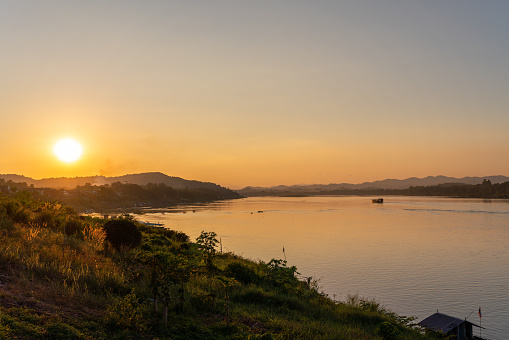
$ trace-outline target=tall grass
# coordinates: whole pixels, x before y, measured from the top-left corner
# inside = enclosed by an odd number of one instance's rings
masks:
[[[0,256],[5,263],[14,263],[21,266],[32,279],[42,279],[55,281],[71,292],[75,293],[79,292],[86,293],[90,291],[97,292],[104,290],[118,291],[125,281],[124,274],[117,264],[107,257],[102,256],[100,252],[103,248],[104,232],[97,223],[81,224],[73,236],[68,236],[63,233],[66,221],[79,221],[79,217],[70,210],[56,203],[47,203],[24,206],[16,202],[3,200],[0,204],[0,221],[11,218],[12,224],[3,229],[3,242],[0,242]],[[27,218],[26,224],[12,221],[12,217],[18,216],[21,210]]]

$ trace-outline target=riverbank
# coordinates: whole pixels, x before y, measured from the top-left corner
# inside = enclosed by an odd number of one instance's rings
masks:
[[[71,209],[56,203],[43,203],[4,198],[0,202],[0,230],[2,237],[0,248],[0,338],[36,339],[41,338],[112,339],[130,338],[213,339],[378,339],[395,335],[410,339],[422,339],[426,337],[410,326],[411,320],[388,311],[375,301],[352,298],[348,301],[333,301],[319,292],[316,282],[300,282],[295,276],[298,269],[277,258],[268,262],[247,260],[232,253],[221,253],[211,233],[193,243],[181,232],[142,225],[125,215],[122,219],[135,225],[142,237],[139,244],[116,248],[104,246],[104,227],[106,220],[80,216]],[[154,299],[159,302],[154,309]]]

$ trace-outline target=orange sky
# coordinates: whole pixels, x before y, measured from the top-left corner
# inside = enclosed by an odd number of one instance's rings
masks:
[[[267,1],[244,3],[230,1],[158,3],[86,1],[81,4],[50,0],[43,3],[10,1],[0,3],[0,109],[2,120],[0,127],[0,173],[15,173],[37,178],[66,176],[115,175],[154,171],[185,178],[215,182],[233,188],[260,185],[360,182],[391,178],[425,177],[429,175],[468,176],[509,175],[509,144],[508,123],[509,57],[507,3],[463,1],[415,3],[346,1],[341,3],[296,1],[290,4]],[[56,141],[68,136],[81,142],[85,150],[81,161],[64,165],[51,152]]]

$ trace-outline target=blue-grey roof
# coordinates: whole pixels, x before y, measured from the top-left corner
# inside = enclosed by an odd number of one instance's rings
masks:
[[[418,323],[422,327],[436,331],[440,331],[444,333],[447,333],[463,323],[466,322],[474,326],[481,327],[468,321],[437,312]]]

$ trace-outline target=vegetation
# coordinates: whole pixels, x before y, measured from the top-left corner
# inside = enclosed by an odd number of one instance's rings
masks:
[[[499,199],[509,199],[509,182],[492,184],[491,181],[485,179],[482,183],[474,185],[467,184],[449,183],[431,186],[412,186],[407,189],[345,189],[307,192],[301,191],[297,192],[287,191],[272,191],[268,190],[244,192],[249,196],[273,196],[296,197],[326,195],[355,195],[362,196],[366,195],[375,196],[393,195],[412,196],[442,196],[451,197],[474,198]]]
[[[142,185],[116,182],[99,186],[92,185],[88,183],[71,190],[44,188],[37,188],[24,182],[17,183],[0,178],[0,193],[7,196],[15,197],[21,194],[39,200],[50,201],[57,200],[81,212],[92,210],[100,212],[108,212],[118,208],[124,211],[131,209],[137,209],[141,207],[166,207],[180,203],[203,202],[208,202],[216,200],[242,198],[236,192],[216,185],[212,186],[208,183],[204,183],[207,187],[196,187],[176,189],[163,183]]]
[[[106,234],[105,241],[110,244],[118,250],[125,248],[132,248],[137,246],[141,244],[142,235],[136,225],[134,220],[125,217],[121,217],[120,219],[111,220],[105,223],[103,227],[105,234]]]
[[[177,231],[142,225],[126,216],[114,221],[81,216],[72,209],[57,202],[38,202],[22,195],[15,198],[0,197],[0,339],[283,339],[417,339],[434,338],[416,331],[411,318],[401,317],[387,310],[377,302],[353,297],[343,302],[333,301],[320,292],[315,282],[305,283],[296,278],[297,268],[288,266],[286,261],[274,259],[268,263],[251,261],[229,253],[216,251],[217,237],[214,232],[203,232],[195,244],[184,234]],[[109,230],[112,225],[116,227],[135,228],[141,235],[141,242],[127,243],[110,238]],[[107,248],[108,240],[115,246]]]

